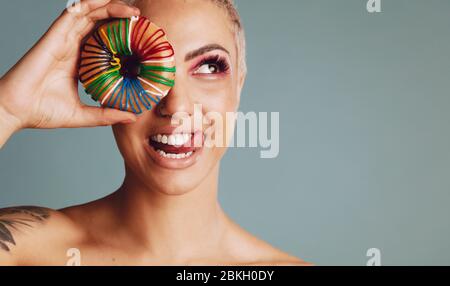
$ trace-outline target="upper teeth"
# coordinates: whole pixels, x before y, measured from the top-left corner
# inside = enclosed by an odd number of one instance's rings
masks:
[[[153,141],[165,144],[176,146],[180,146],[185,144],[191,140],[191,138],[192,134],[176,134],[166,135],[158,134],[151,137]]]

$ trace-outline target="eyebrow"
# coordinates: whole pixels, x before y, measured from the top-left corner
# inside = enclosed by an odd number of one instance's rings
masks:
[[[221,50],[227,53],[228,54],[230,54],[229,51],[222,46],[218,44],[209,44],[190,52],[185,56],[185,61],[189,61],[197,57],[213,50]]]

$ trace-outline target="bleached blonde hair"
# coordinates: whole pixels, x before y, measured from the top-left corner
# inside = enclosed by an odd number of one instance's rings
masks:
[[[232,24],[234,30],[235,36],[238,55],[238,65],[240,70],[245,73],[247,72],[246,55],[246,44],[245,33],[241,19],[233,0],[209,0],[224,10],[227,14]],[[133,5],[139,0],[123,0],[129,4]],[[146,1],[152,1],[150,0],[143,0]]]

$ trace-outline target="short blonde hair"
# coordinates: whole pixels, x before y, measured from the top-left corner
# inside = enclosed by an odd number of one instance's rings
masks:
[[[238,64],[239,68],[243,73],[247,73],[246,54],[246,44],[245,33],[241,19],[233,0],[209,0],[221,8],[225,10],[233,26],[234,31],[236,40],[238,55]],[[125,0],[125,2],[132,5],[138,1],[136,0]],[[144,0],[149,1],[151,0]]]

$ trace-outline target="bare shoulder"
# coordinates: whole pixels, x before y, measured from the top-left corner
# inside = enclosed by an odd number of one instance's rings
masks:
[[[234,254],[239,256],[243,260],[248,262],[243,265],[256,266],[313,266],[313,264],[281,250],[265,241],[246,231],[239,226],[235,225],[234,238],[233,240],[234,244],[233,248],[238,250],[238,252]]]
[[[21,265],[23,261],[44,261],[53,255],[50,255],[65,244],[69,237],[74,237],[76,231],[70,219],[59,211],[43,207],[31,206],[18,206],[0,209],[0,265]],[[61,256],[66,255],[63,252]]]
[[[255,266],[312,266],[313,264],[295,256],[281,250],[258,238],[254,237],[253,241],[255,248],[259,255],[259,258],[255,261],[248,265]]]

